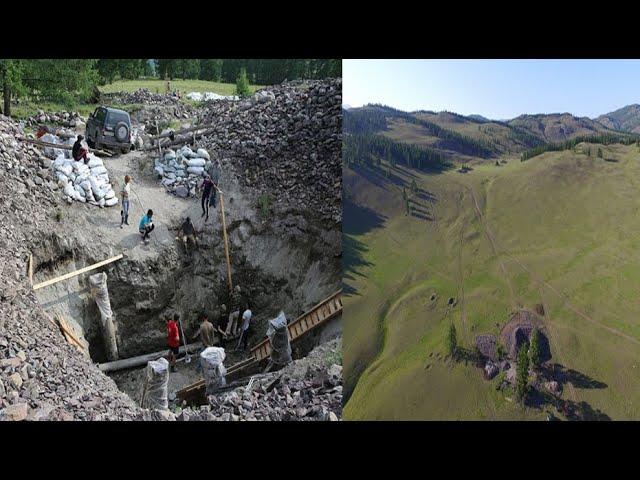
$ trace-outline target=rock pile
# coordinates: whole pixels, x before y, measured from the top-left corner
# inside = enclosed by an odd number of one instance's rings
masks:
[[[36,115],[29,117],[24,120],[24,125],[32,127],[45,124],[53,124],[75,129],[78,128],[84,128],[86,121],[78,112],[69,112],[69,111],[45,113],[44,111],[39,110]]]
[[[51,214],[46,211],[59,202],[58,196],[51,195],[51,169],[42,165],[51,162],[32,145],[19,142],[14,137],[24,135],[20,125],[0,115],[0,183],[5,193],[0,199],[0,217],[4,226],[0,239],[0,420],[42,419],[51,420],[91,419],[100,420],[132,419],[137,417],[139,410],[128,397],[118,390],[114,382],[96,369],[87,358],[66,342],[58,328],[52,324],[38,302],[28,282],[27,267],[29,253],[36,248],[35,242],[56,228]]]
[[[133,104],[156,105],[173,105],[181,102],[176,95],[168,94],[153,93],[144,87],[133,92],[120,92],[105,94],[101,94],[101,101],[114,104]]]
[[[160,105],[145,105],[144,107],[135,109],[129,112],[133,123],[144,126],[144,131],[151,135],[154,135],[167,128],[172,126],[177,121],[185,121],[196,116],[196,108],[190,105],[178,103],[177,104],[168,106]],[[158,129],[156,129],[156,119],[158,123]]]
[[[203,140],[203,144],[213,153],[219,154],[221,158],[231,156],[229,165],[246,186],[273,197],[276,203],[306,208],[324,219],[337,222],[341,221],[341,188],[342,184],[341,151],[342,124],[341,113],[341,97],[342,80],[338,79],[288,82],[259,91],[249,99],[238,102],[224,101],[210,102],[204,108],[198,119],[201,125],[212,125],[210,132]],[[228,160],[222,160],[225,167]]]
[[[281,420],[308,421],[336,421],[341,417],[342,407],[342,366],[334,362],[340,356],[342,347],[340,339],[335,339],[315,348],[307,357],[293,362],[282,370],[257,377],[249,389],[247,385],[228,392],[209,396],[209,404],[197,410],[187,408],[174,413],[166,412],[162,415],[145,412],[140,416],[145,419],[152,418],[170,420],[198,421],[207,420],[232,421]]]
[[[168,191],[182,198],[192,197],[196,195],[196,189],[197,185],[210,170],[211,164],[209,153],[203,149],[198,149],[195,153],[187,146],[183,146],[177,153],[170,149],[165,152],[162,159],[158,158],[155,161],[154,173],[162,180],[161,183]]]

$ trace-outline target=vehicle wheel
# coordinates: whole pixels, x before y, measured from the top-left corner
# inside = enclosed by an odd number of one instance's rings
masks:
[[[128,125],[124,122],[120,122],[115,126],[114,130],[114,134],[117,141],[123,143],[127,141],[128,141],[129,135],[129,129]]]

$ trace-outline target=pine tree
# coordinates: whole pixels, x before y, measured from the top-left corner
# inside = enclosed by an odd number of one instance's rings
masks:
[[[247,77],[247,72],[245,68],[241,68],[240,72],[236,80],[236,95],[243,97],[250,95],[251,91],[248,78]]]
[[[455,326],[453,323],[451,323],[448,331],[447,342],[447,350],[449,354],[452,358],[455,358],[457,354],[457,334]]]
[[[597,155],[598,158],[603,158],[602,148],[598,148]]]
[[[517,357],[516,378],[516,396],[519,401],[523,402],[526,396],[528,388],[529,357],[527,353],[527,345],[523,344],[520,349]]]
[[[540,333],[537,327],[534,328],[531,334],[531,341],[529,349],[529,355],[531,362],[533,368],[537,368],[540,364],[541,359],[540,342]]]

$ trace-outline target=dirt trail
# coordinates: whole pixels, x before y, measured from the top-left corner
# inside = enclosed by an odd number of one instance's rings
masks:
[[[548,288],[554,293],[565,300],[566,307],[584,319],[612,333],[622,337],[636,344],[640,344],[639,340],[616,329],[607,326],[595,320],[571,304],[568,297],[565,293],[559,291],[549,283],[541,279],[527,268],[521,261],[501,248],[501,253],[518,264],[526,273],[528,273],[535,282]],[[476,212],[485,229],[485,232],[491,243],[495,254],[498,256],[497,242],[495,240],[483,218],[477,200],[473,191],[470,187],[468,187],[474,200]],[[510,288],[512,296],[512,303],[515,298],[513,290],[510,282],[506,276],[506,271],[502,262],[500,260],[501,267],[504,273]]]
[[[197,231],[219,234],[220,217],[219,212],[219,201],[216,209],[211,208],[209,219],[206,224],[201,216],[200,198],[182,199],[168,193],[153,176],[146,172],[150,170],[148,164],[144,173],[140,171],[140,163],[149,158],[148,154],[134,151],[128,154],[103,159],[115,191],[120,201],[119,193],[124,183],[124,177],[127,173],[134,178],[131,187],[129,217],[129,226],[119,229],[121,218],[121,201],[117,206],[103,209],[75,203],[65,208],[65,223],[69,223],[69,227],[84,231],[88,243],[99,242],[113,247],[115,252],[123,252],[133,260],[150,260],[159,254],[164,248],[176,243],[177,228],[188,215],[191,219]],[[221,183],[223,190],[229,189],[229,193],[225,195],[225,209],[227,225],[246,212],[247,203],[242,197],[236,185]],[[147,245],[142,244],[138,228],[139,221],[148,209],[153,209],[155,228],[150,237],[152,241]],[[233,202],[228,201],[229,195],[233,195]]]
[[[508,274],[497,248],[495,239],[487,223],[486,223],[481,211],[475,194],[472,188],[467,186],[467,188],[471,194],[474,202],[474,207],[479,220],[491,245],[494,254],[498,260],[501,269],[503,273],[503,276],[507,284],[510,291],[511,303],[514,309],[518,307],[516,300],[516,296]]]

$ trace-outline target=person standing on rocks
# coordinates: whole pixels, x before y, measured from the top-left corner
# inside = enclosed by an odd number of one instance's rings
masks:
[[[129,175],[125,175],[124,181],[124,185],[121,192],[122,201],[121,220],[120,228],[122,229],[124,224],[129,225],[128,221],[129,209],[129,202],[130,186],[131,178]]]
[[[82,144],[82,140],[85,138],[81,135],[77,135],[77,139],[72,148],[72,155],[74,160],[77,161],[83,160],[86,165],[88,162],[88,152],[86,148]]]
[[[167,340],[170,351],[169,352],[169,362],[171,367],[171,371],[174,372],[176,371],[176,360],[179,353],[180,341],[178,327],[177,323],[179,319],[178,315],[175,315],[174,318],[169,317],[166,324],[167,326]]]
[[[217,186],[212,180],[209,174],[207,174],[204,179],[201,186],[202,190],[202,198],[201,202],[202,212],[201,218],[206,215],[205,222],[208,220],[209,214],[209,206],[215,203],[215,190]]]
[[[143,236],[142,241],[147,245],[149,241],[149,234],[154,230],[154,226],[152,222],[153,210],[149,209],[146,215],[141,218],[139,225],[139,233]]]

